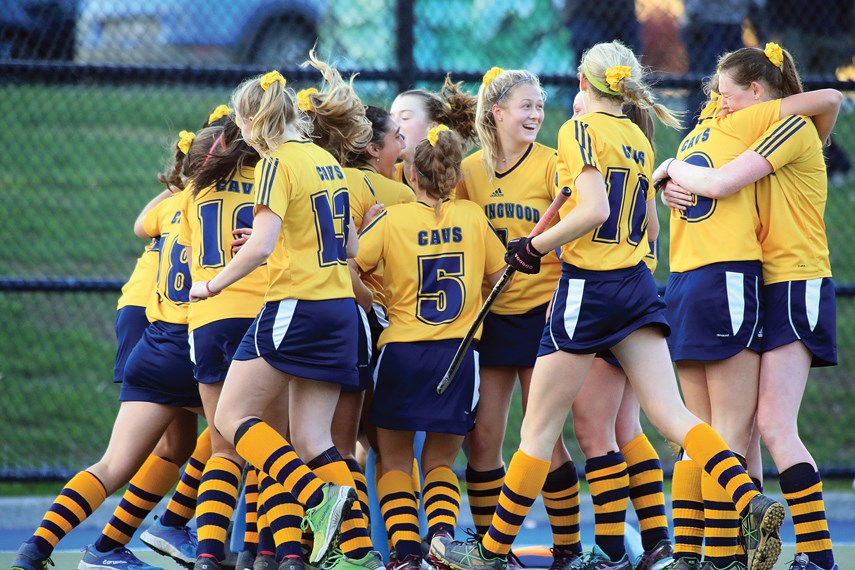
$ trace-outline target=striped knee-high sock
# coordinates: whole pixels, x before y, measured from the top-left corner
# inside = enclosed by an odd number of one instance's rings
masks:
[[[704,509],[702,489],[702,477],[704,472],[698,464],[690,459],[683,459],[675,462],[672,480],[672,514],[674,529],[674,558],[692,558],[700,561],[702,554],[702,545],[704,538]]]
[[[256,554],[258,546],[258,502],[259,496],[258,471],[253,467],[247,464],[246,475],[244,486],[244,499],[246,503],[245,524],[244,539],[243,550]]]
[[[40,525],[31,538],[26,542],[33,543],[42,554],[49,556],[60,540],[89,516],[103,503],[106,497],[106,491],[100,480],[94,475],[87,471],[81,471],[74,476],[62,490],[46,513]]]
[[[242,457],[261,471],[272,477],[297,499],[303,505],[308,508],[317,506],[323,498],[322,488],[324,481],[317,476],[304,464],[288,441],[269,425],[258,419],[251,419],[244,422],[238,429],[235,436],[235,448]]]
[[[466,473],[467,493],[469,500],[470,508],[474,524],[478,533],[484,535],[489,527],[499,499],[505,475],[505,467],[501,465],[498,469],[487,471],[478,471],[467,465]]]
[[[579,482],[575,464],[572,460],[566,462],[548,474],[541,493],[546,511],[551,525],[553,538],[553,546],[559,548],[581,554],[582,550],[580,529]]]
[[[238,498],[242,467],[231,460],[223,457],[215,456],[208,461],[200,483],[197,511],[198,539],[197,555],[221,561],[225,559],[225,543],[229,526]]]
[[[342,520],[339,547],[346,556],[352,559],[362,559],[371,551],[372,545],[367,526],[367,518],[363,515],[359,501],[355,501],[349,513]],[[353,479],[347,466],[336,449],[332,447],[308,463],[308,465],[317,476],[325,481],[343,486],[356,487]]]
[[[729,495],[718,483],[716,479],[705,472],[702,477],[702,489],[704,509],[704,526],[705,530],[704,549],[704,560],[713,564],[718,568],[725,568],[739,559],[743,552],[740,536],[740,522]]]
[[[264,506],[268,523],[273,535],[277,562],[289,557],[302,557],[301,544],[302,533],[301,524],[304,514],[304,508],[285,489],[269,476],[262,476],[260,499]]]
[[[212,452],[209,428],[206,428],[198,438],[196,446],[184,469],[177,487],[167,506],[166,510],[159,522],[165,526],[177,528],[186,526],[195,513],[196,503],[200,481],[207,462],[211,456]]]
[[[780,486],[789,508],[794,523],[796,538],[796,552],[806,554],[811,562],[824,569],[831,569],[834,564],[831,539],[826,516],[820,474],[808,463],[799,463],[787,469],[780,474]]]
[[[436,467],[425,475],[424,483],[423,500],[427,521],[429,538],[439,531],[447,532],[453,535],[459,514],[460,502],[460,491],[458,478],[449,467]]]
[[[608,454],[590,459],[586,463],[586,476],[592,497],[595,522],[595,542],[612,561],[619,561],[625,556],[624,537],[624,526],[629,496],[629,479],[625,462],[620,452],[609,452]]]
[[[741,519],[745,516],[750,502],[759,492],[737,458],[728,448],[725,442],[715,430],[706,423],[700,423],[692,428],[687,434],[683,443],[683,448],[690,457],[697,462],[708,473],[718,480],[719,484],[728,492]]]
[[[418,516],[418,503],[412,488],[412,478],[410,473],[394,470],[386,473],[381,477],[377,485],[377,490],[380,507],[387,531],[399,561],[411,555],[419,556],[421,552]]]
[[[258,525],[259,531],[258,538],[257,555],[275,556],[276,552],[276,547],[273,533],[268,520],[266,510],[262,502],[259,503]]]
[[[411,475],[413,483],[413,488],[417,501],[420,501],[422,494],[422,480],[421,473],[417,459],[413,458],[413,462]]]
[[[549,471],[550,461],[531,457],[519,449],[513,457],[504,480],[502,491],[491,524],[486,533],[482,543],[485,550],[496,555],[504,557],[508,555],[513,541],[519,532],[521,526],[535,499],[540,493]]]
[[[127,544],[148,514],[172,488],[179,479],[179,467],[172,462],[154,455],[150,455],[131,480],[119,504],[94,545],[99,552],[106,552]]]
[[[345,461],[354,481],[357,494],[363,514],[367,517],[369,516],[369,501],[367,484],[367,480],[364,473],[359,464],[354,458],[347,458]]]
[[[665,511],[665,500],[663,488],[664,476],[659,456],[645,435],[641,434],[620,449],[628,467],[630,497],[639,522],[642,545],[645,551],[651,551],[660,541],[669,539],[668,523]]]

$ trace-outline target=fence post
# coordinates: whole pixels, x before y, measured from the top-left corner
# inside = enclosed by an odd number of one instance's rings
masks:
[[[397,18],[396,37],[396,57],[399,76],[397,81],[399,93],[412,88],[413,84],[415,68],[414,51],[414,8],[415,0],[397,0],[396,7]]]

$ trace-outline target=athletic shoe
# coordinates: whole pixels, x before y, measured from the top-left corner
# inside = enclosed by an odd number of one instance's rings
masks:
[[[18,549],[15,560],[11,566],[11,570],[47,570],[48,564],[55,566],[51,559],[40,552],[34,543],[25,542]]]
[[[635,566],[635,570],[662,570],[669,566],[673,561],[673,547],[670,539],[663,539],[657,543],[655,547],[650,550],[643,553],[640,559]]]
[[[309,563],[317,563],[322,560],[332,545],[339,532],[341,523],[357,499],[356,490],[350,487],[326,484],[321,487],[323,498],[317,506],[306,510],[306,514],[301,526],[304,531],[308,526],[314,534],[313,548],[309,559]]]
[[[747,514],[742,520],[741,529],[747,555],[747,570],[771,570],[781,553],[781,543],[779,532],[785,516],[784,506],[765,495],[759,494],[750,501]]]
[[[170,557],[187,568],[197,560],[196,555],[198,541],[196,533],[188,527],[171,527],[163,525],[160,520],[156,520],[140,537],[141,541],[159,554]]]
[[[337,547],[330,551],[319,567],[322,570],[386,570],[379,552],[371,551],[360,559],[352,559],[344,555],[345,554]]]
[[[197,558],[193,567],[193,570],[223,570],[223,568],[219,562],[215,559],[210,557],[205,556],[201,556]]]
[[[728,565],[726,567],[720,568],[710,561],[706,561],[701,565],[701,570],[745,570],[746,568],[745,564],[741,562],[737,561],[732,562]]]
[[[443,565],[454,570],[507,570],[508,562],[506,557],[498,556],[487,556],[479,539],[471,538],[465,541],[457,541],[445,536],[436,535],[432,540],[430,554],[432,561],[436,564]]]
[[[118,547],[105,553],[98,551],[93,544],[85,548],[84,557],[78,565],[78,570],[109,570],[113,569],[122,570],[164,570],[163,568],[152,566],[142,561],[133,554],[130,550],[123,546]]]
[[[664,570],[699,570],[701,567],[701,563],[699,559],[691,557],[682,557],[671,562],[670,565],[666,566]]]
[[[276,567],[272,567],[278,570],[305,570],[305,564],[301,557],[287,557]]]
[[[278,564],[276,561],[274,556],[265,554],[259,554],[255,559],[251,570],[278,570]]]
[[[574,570],[633,570],[633,566],[629,559],[628,555],[624,554],[622,558],[617,561],[613,561],[604,553],[600,547],[595,544],[591,552],[584,555],[574,564],[570,566]]]
[[[580,558],[580,554],[565,546],[557,546],[550,549],[553,556],[553,561],[548,570],[569,570],[574,562]]]
[[[235,570],[253,570],[253,566],[256,556],[252,551],[248,550],[243,550],[238,554],[235,565]]]
[[[808,555],[799,552],[795,557],[790,566],[790,570],[823,570],[821,567],[810,561]],[[836,563],[830,570],[839,570],[839,566]]]
[[[397,561],[396,564],[389,570],[421,570],[422,567],[421,564],[422,559],[421,556],[415,555],[408,555],[402,560]]]

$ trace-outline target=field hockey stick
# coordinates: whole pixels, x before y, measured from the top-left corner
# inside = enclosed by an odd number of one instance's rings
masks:
[[[496,299],[512,277],[516,270],[508,266],[487,297],[459,346],[449,367],[436,389],[438,394],[444,393],[451,383],[461,364],[464,356],[470,345],[476,332],[482,323]],[[542,233],[551,222],[572,192],[569,187],[563,187],[530,233],[528,238],[532,238]]]

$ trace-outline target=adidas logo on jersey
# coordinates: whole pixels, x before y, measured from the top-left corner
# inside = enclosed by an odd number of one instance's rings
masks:
[[[490,196],[491,198],[495,198],[504,197],[504,195],[501,189],[502,188],[497,188]]]

